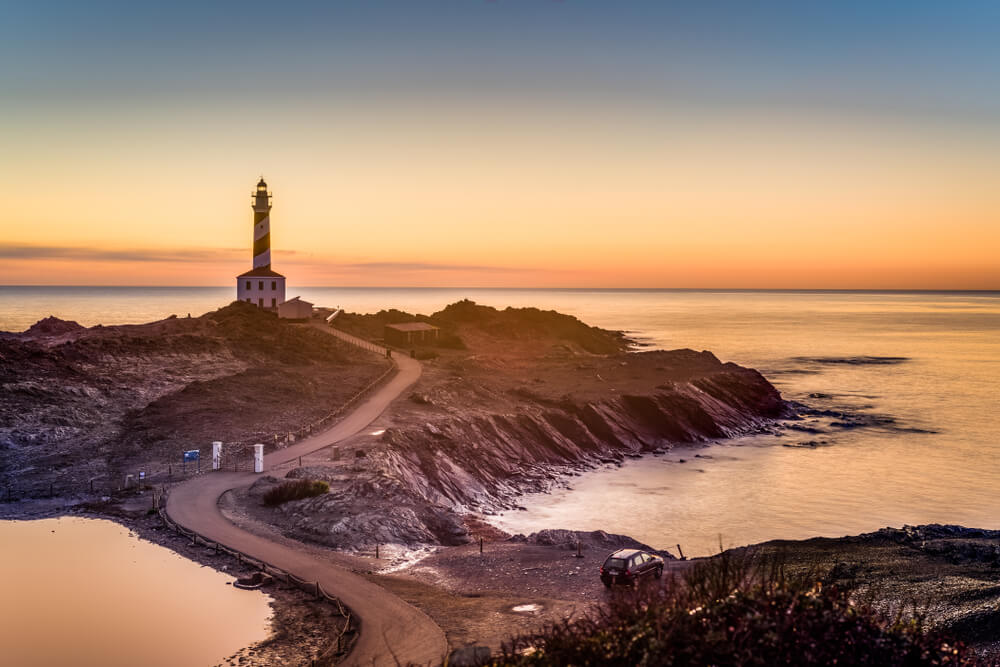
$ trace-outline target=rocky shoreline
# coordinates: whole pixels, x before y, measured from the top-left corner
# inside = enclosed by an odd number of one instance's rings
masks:
[[[285,504],[277,509],[252,508],[258,519],[280,526],[285,535],[339,549],[370,551],[377,544],[399,544],[408,547],[463,544],[472,539],[468,519],[517,507],[523,494],[546,490],[583,471],[637,457],[773,429],[778,419],[796,418],[796,411],[759,372],[719,360],[707,350],[637,351],[621,333],[597,329],[564,315],[527,309],[498,310],[461,301],[423,320],[442,328],[448,345],[413,351],[425,357],[423,375],[406,400],[395,403],[366,433],[339,444],[334,452],[320,452],[286,474],[286,478],[323,480],[331,486],[329,494]],[[381,315],[352,317],[346,321],[353,333],[373,333]],[[283,480],[265,476],[248,492],[251,504]],[[395,312],[384,318],[417,317]]]

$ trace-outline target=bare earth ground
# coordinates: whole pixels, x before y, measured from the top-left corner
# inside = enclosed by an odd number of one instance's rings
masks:
[[[197,318],[175,318],[143,325],[86,328],[50,317],[19,334],[0,333],[0,498],[89,493],[91,482],[98,496],[123,485],[124,474],[147,471],[147,478],[162,471],[162,482],[171,463],[176,475],[184,449],[201,449],[203,456],[210,456],[211,441],[235,442],[254,439],[272,446],[275,434],[286,434],[331,412],[384,371],[388,362],[303,326],[280,322],[275,316],[238,303]]]
[[[281,534],[277,527],[260,519],[249,493],[227,493],[221,506],[226,517],[244,529],[272,540],[292,545],[364,575],[425,612],[443,629],[453,649],[473,645],[485,645],[495,650],[513,634],[532,629],[547,621],[556,621],[582,613],[609,594],[597,578],[597,570],[608,553],[619,546],[639,544],[620,536],[581,534],[583,558],[576,558],[576,537],[551,545],[509,541],[506,535],[494,530],[480,552],[478,543],[455,547],[441,547],[412,565],[410,552],[383,546],[378,560],[373,552],[347,553],[312,543],[301,543]],[[682,570],[688,563],[668,560],[668,569]]]

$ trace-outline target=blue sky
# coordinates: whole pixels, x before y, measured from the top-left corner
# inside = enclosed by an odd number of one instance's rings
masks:
[[[933,2],[741,3],[604,2],[565,0],[410,2],[242,3],[7,2],[0,28],[3,88],[35,105],[116,100],[136,103],[195,97],[219,100],[302,94],[313,100],[357,94],[404,98],[413,94],[454,96],[537,95],[572,104],[613,94],[637,104],[746,104],[814,106],[886,113],[943,114],[988,118],[1000,111],[1000,2]]]

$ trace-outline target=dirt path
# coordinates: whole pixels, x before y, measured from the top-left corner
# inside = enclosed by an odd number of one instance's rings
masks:
[[[424,613],[378,585],[345,569],[318,559],[314,556],[238,528],[223,516],[218,505],[220,495],[232,489],[248,486],[257,478],[254,474],[218,472],[197,477],[175,488],[168,498],[167,512],[174,521],[210,539],[270,563],[303,579],[319,581],[325,590],[341,599],[361,621],[361,634],[352,651],[343,664],[353,665],[440,664],[447,655],[447,643],[441,628]],[[265,457],[265,470],[296,457],[305,455],[354,435],[377,418],[387,406],[419,378],[422,369],[418,362],[401,355],[394,359],[399,371],[395,376],[332,428]],[[325,330],[355,345],[359,339],[332,329]]]

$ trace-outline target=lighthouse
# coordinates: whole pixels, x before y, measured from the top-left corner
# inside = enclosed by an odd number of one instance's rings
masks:
[[[237,276],[237,299],[268,310],[277,310],[278,305],[285,301],[285,277],[271,269],[270,238],[270,215],[272,194],[268,192],[266,182],[261,178],[252,194],[253,230],[252,270]]]

